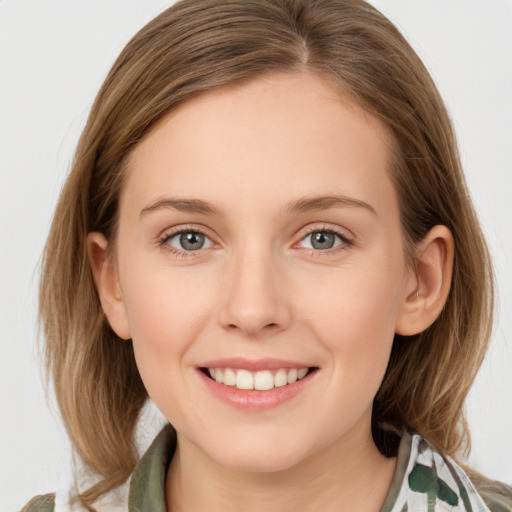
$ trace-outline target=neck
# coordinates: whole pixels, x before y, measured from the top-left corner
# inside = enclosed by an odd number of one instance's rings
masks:
[[[177,450],[167,474],[166,489],[168,512],[222,512],[240,510],[251,512],[294,512],[298,510],[309,512],[321,510],[325,512],[340,512],[357,510],[361,512],[377,512],[383,504],[392,481],[397,459],[388,459],[379,453],[369,434],[350,439],[335,446],[331,446],[305,459],[298,465],[282,471],[267,473],[254,473],[242,472],[218,465],[189,441],[178,436]]]

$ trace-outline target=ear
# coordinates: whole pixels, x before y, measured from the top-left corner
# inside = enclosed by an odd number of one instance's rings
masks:
[[[417,334],[425,330],[437,319],[445,304],[450,290],[453,267],[454,247],[453,235],[446,226],[438,225],[431,229],[427,235],[417,246],[415,266],[408,281],[402,306],[396,321],[395,332],[400,335],[409,336]]]
[[[126,308],[119,284],[119,281],[116,269],[107,252],[108,242],[102,233],[96,232],[88,233],[87,242],[89,260],[92,270],[95,284],[100,300],[103,311],[115,333],[122,339],[130,339],[131,335]]]

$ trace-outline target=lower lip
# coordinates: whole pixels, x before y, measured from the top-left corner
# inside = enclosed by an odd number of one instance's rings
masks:
[[[310,372],[303,378],[294,383],[264,391],[252,390],[241,390],[233,387],[218,383],[204,374],[201,370],[197,370],[202,380],[211,393],[219,399],[230,405],[241,409],[252,410],[264,410],[274,408],[295,397],[310,383],[317,371]]]

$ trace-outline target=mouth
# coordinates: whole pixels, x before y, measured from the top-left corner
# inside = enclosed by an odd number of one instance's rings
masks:
[[[242,368],[228,367],[224,368],[214,367],[203,367],[199,369],[205,376],[219,384],[240,390],[251,391],[269,391],[275,388],[283,388],[292,385],[319,369],[315,367],[281,368],[252,371]]]

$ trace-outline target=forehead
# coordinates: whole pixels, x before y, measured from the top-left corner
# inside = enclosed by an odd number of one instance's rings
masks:
[[[142,202],[154,200],[165,193],[175,196],[192,196],[212,202],[227,202],[234,207],[240,197],[242,207],[249,197],[265,198],[269,206],[273,200],[291,200],[297,196],[336,193],[358,196],[361,200],[388,201],[394,194],[388,171],[390,156],[390,137],[382,124],[320,77],[306,72],[282,75],[272,75],[239,85],[226,87],[200,95],[167,115],[135,149],[129,160],[128,175],[121,204],[137,204],[143,209]]]

